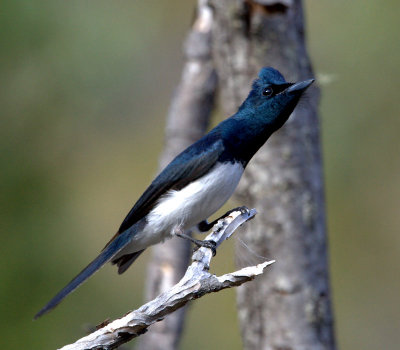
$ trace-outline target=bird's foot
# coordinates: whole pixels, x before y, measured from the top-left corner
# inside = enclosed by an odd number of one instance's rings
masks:
[[[245,214],[249,212],[249,209],[245,206],[241,206],[230,210],[225,214],[224,214],[222,218],[229,216],[230,214],[234,212],[239,211],[242,213],[240,214]]]
[[[186,234],[180,230],[175,230],[175,235],[181,238],[187,239],[188,240],[195,244],[198,247],[195,250],[199,249],[200,247],[204,247],[212,250],[212,253],[214,257],[216,254],[216,249],[217,245],[215,241],[209,240],[198,240]]]
[[[203,247],[210,249],[212,252],[212,256],[215,256],[216,254],[216,250],[217,244],[215,241],[211,240],[195,240],[198,242],[194,243],[198,246],[193,250],[196,251],[200,248]]]
[[[210,223],[206,220],[203,221],[198,224],[197,227],[200,232],[206,232],[210,230],[219,220],[223,219],[228,216],[232,213],[238,211],[240,211],[242,215],[243,214],[250,212],[249,211],[248,207],[242,206],[230,210],[223,215],[217,219]]]

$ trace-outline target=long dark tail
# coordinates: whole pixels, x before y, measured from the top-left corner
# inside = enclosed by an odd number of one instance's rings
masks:
[[[65,287],[44,307],[34,316],[34,320],[53,309],[56,306],[68,295],[84,282],[122,249],[131,241],[132,234],[129,234],[129,232],[124,232],[115,238],[102,252]]]

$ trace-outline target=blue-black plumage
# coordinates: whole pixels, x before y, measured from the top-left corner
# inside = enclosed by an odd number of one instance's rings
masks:
[[[295,83],[288,83],[278,71],[269,67],[261,69],[258,78],[253,83],[251,92],[235,114],[222,122],[208,133],[177,156],[154,180],[135,204],[122,223],[117,233],[98,256],[45,306],[35,315],[36,319],[53,308],[109,260],[118,266],[118,272],[123,273],[147,247],[171,237],[175,234],[199,224],[199,228],[210,228],[206,220],[220,208],[232,195],[248,162],[273,133],[285,123],[296,106],[303,93],[312,83],[313,79]]]

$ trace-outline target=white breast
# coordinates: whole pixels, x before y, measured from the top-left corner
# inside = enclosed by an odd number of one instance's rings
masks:
[[[239,163],[233,163],[227,162],[218,164],[205,175],[178,191],[170,191],[160,199],[152,211],[148,214],[147,219],[148,223],[142,232],[136,235],[129,249],[123,251],[136,251],[159,242],[172,235],[175,227],[180,227],[186,230],[196,225],[209,217],[222,207],[225,202],[230,198],[238,184],[244,170],[243,166]]]

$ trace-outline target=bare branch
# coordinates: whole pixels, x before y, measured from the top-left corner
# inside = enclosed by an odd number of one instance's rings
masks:
[[[113,349],[146,332],[149,326],[161,320],[190,301],[201,297],[206,294],[237,286],[251,280],[256,276],[262,274],[267,266],[271,265],[275,261],[268,261],[256,266],[252,266],[230,273],[218,277],[209,273],[209,268],[212,257],[211,249],[203,247],[195,252],[192,257],[193,262],[188,268],[183,278],[169,290],[161,294],[156,298],[136,310],[131,312],[72,344],[65,346],[60,350],[107,349]],[[218,221],[206,239],[216,242],[217,247],[225,240],[230,237],[241,224],[255,216],[257,210],[253,209],[248,211],[238,210],[233,212],[228,216]]]

